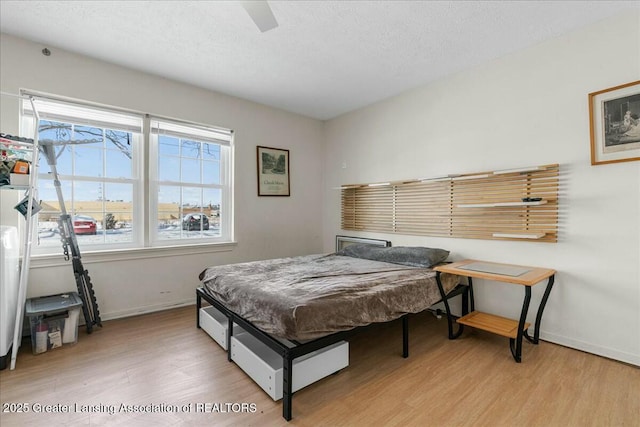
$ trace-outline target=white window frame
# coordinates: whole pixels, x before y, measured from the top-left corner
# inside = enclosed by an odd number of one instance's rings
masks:
[[[150,246],[164,246],[170,244],[227,243],[233,241],[233,193],[232,189],[233,177],[233,155],[234,151],[233,142],[233,131],[154,116],[149,118],[149,203],[150,209],[148,234]],[[157,232],[158,228],[158,219],[156,214],[158,210],[158,191],[161,185],[181,187],[183,186],[200,188],[217,189],[221,190],[220,213],[221,236],[180,239],[160,239]],[[158,168],[159,152],[158,148],[159,134],[180,138],[190,139],[201,142],[214,143],[220,145],[220,184],[207,184],[185,183],[178,181],[158,181]]]
[[[139,135],[139,139],[132,143],[132,179],[123,179],[124,184],[133,181],[133,233],[131,242],[121,243],[103,243],[91,245],[84,244],[81,248],[83,253],[104,254],[109,257],[122,250],[148,251],[151,256],[157,256],[166,250],[191,252],[190,248],[207,246],[215,251],[214,246],[234,245],[234,206],[233,193],[234,159],[233,131],[214,127],[155,116],[151,118],[148,114],[110,107],[99,106],[81,101],[60,98],[23,91],[23,95],[33,96],[39,113],[38,99],[42,103],[51,102],[68,105],[71,115],[51,110],[40,119],[113,129],[109,122],[109,114],[120,114],[138,116],[142,122],[142,131]],[[189,134],[196,140],[202,140],[202,136],[209,132],[221,147],[220,169],[222,182],[214,187],[221,189],[220,225],[222,234],[217,237],[208,237],[177,239],[157,239],[157,220],[158,197],[157,167],[158,159],[157,144],[153,144],[150,123],[151,119],[166,122],[171,122],[196,130],[196,134]],[[20,124],[22,135],[31,136],[35,117],[26,102],[21,105]],[[105,182],[121,182],[116,178],[83,179],[67,175],[60,175],[60,180],[64,183],[78,181]],[[34,255],[56,255],[62,252],[60,245],[42,247],[34,245]],[[73,120],[73,113],[82,113],[83,109],[93,109],[99,113],[90,120]],[[189,187],[200,186],[189,183]],[[106,114],[101,117],[99,110]]]

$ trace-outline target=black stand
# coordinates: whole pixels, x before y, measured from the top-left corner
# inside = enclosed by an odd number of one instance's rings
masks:
[[[82,309],[88,334],[92,333],[94,325],[98,326],[102,326],[98,306],[90,277],[87,270],[83,266],[81,259],[81,255],[74,230],[71,216],[67,214],[56,165],[57,162],[54,145],[43,141],[40,146],[40,149],[44,154],[51,169],[54,179],[54,183],[60,207],[61,213],[58,222],[58,226],[62,244],[65,260],[69,260],[71,255],[73,269],[77,288],[80,297],[83,303]]]

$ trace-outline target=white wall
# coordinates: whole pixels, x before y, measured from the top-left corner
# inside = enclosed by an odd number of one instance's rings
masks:
[[[388,238],[396,245],[418,244],[450,249],[453,260],[468,258],[555,268],[558,272],[542,324],[542,337],[547,340],[636,364],[640,363],[640,161],[591,167],[587,93],[640,79],[640,16],[637,12],[598,23],[582,30],[535,46],[326,122],[324,248],[329,251],[333,244],[332,236],[340,231],[340,192],[332,189],[342,184],[376,182],[558,163],[564,172],[558,244],[435,238],[363,233],[359,235]],[[522,287],[478,281],[476,287],[477,308],[517,319],[524,294]],[[544,285],[534,287],[533,307],[537,307]]]
[[[146,74],[59,50],[51,46],[52,56],[46,57],[41,54],[42,46],[2,33],[0,40],[0,87],[3,92],[15,93],[24,88],[170,117],[229,128],[235,130],[235,225],[237,245],[229,251],[176,256],[155,253],[151,258],[139,253],[130,253],[127,260],[117,260],[116,256],[82,255],[94,284],[103,319],[194,301],[199,271],[210,265],[321,252],[322,204],[321,198],[323,177],[322,173],[323,131],[321,122],[254,103]],[[256,150],[257,145],[290,149],[291,197],[257,197]],[[45,295],[75,289],[71,266],[34,260],[27,296]],[[16,101],[2,96],[1,132],[18,134],[18,111]],[[17,222],[17,213],[12,210],[18,196],[14,192],[1,191],[0,221],[4,224]]]

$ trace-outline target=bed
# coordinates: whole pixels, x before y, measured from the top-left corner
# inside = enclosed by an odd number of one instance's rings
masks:
[[[355,331],[371,324],[402,319],[403,339],[403,357],[408,357],[408,316],[425,310],[443,300],[450,324],[451,316],[447,300],[461,294],[466,301],[466,286],[458,285],[458,277],[453,275],[437,275],[430,267],[444,261],[449,253],[443,249],[390,247],[388,242],[378,240],[350,242],[338,236],[336,253],[302,256],[210,267],[201,272],[199,277],[203,286],[197,289],[197,309],[200,310],[203,299],[213,305],[228,318],[227,351],[230,347],[234,322],[283,357],[283,417],[289,421],[292,416],[292,360],[336,343]],[[286,346],[283,342],[295,344]]]

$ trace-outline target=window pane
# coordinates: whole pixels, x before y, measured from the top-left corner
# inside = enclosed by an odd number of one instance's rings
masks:
[[[113,149],[122,152],[126,157],[131,158],[132,156],[132,150],[133,134],[129,132],[119,131],[107,129],[106,128],[105,133],[106,140],[105,147],[107,149]]]
[[[201,158],[200,152],[201,148],[201,143],[196,141],[188,140],[182,140],[182,151],[181,153],[182,157],[195,158]]]
[[[74,176],[99,177],[104,176],[103,165],[103,152],[102,148],[94,148],[95,144],[82,145],[74,146]]]
[[[86,245],[90,245],[104,243],[104,231],[101,223],[102,213],[85,211],[81,214],[76,214],[71,217],[73,230],[78,244],[80,248]]]
[[[103,183],[97,182],[75,181],[73,187],[73,213],[78,214],[87,211],[102,211],[102,206],[104,197],[103,192]],[[67,209],[71,212],[68,205]]]
[[[106,146],[107,149],[105,154],[106,160],[106,176],[113,178],[132,178],[132,144],[133,134],[125,132],[106,130],[107,141]]]
[[[101,222],[103,216],[101,212],[90,211],[86,211],[72,216],[72,221],[74,233],[75,233],[79,244],[94,243],[100,243],[104,241],[103,236],[103,228]],[[96,236],[90,238],[88,236]]]
[[[159,159],[158,169],[159,181],[167,181],[180,182],[180,161],[179,157],[170,157],[160,156]]]
[[[212,219],[210,215],[196,211],[185,214],[182,220],[182,239],[204,238],[215,237],[219,236],[219,227],[217,227],[212,223]]]
[[[220,225],[220,217],[221,197],[222,191],[219,189],[203,189],[203,204],[204,206],[203,211],[209,218],[210,226],[208,236],[220,236],[221,232]]]
[[[158,192],[158,209],[157,218],[158,226],[157,235],[160,240],[171,239],[181,239],[181,229],[180,229],[182,214],[180,207],[181,193],[180,187],[176,186],[160,186]]]
[[[92,176],[94,177],[103,176],[103,133],[102,129],[83,126],[74,126],[74,142],[71,146],[74,154],[74,167],[73,174],[77,176]],[[81,141],[97,140],[96,142],[86,143]]]
[[[58,226],[58,220],[61,214],[60,206],[55,189],[54,185],[52,180],[40,180],[39,183],[38,193],[42,209],[38,214],[38,242],[39,246],[48,247],[59,247],[61,252],[62,251]],[[64,206],[70,206],[71,200],[71,183],[63,182],[61,185],[63,196],[66,202]]]
[[[128,184],[106,183],[104,186],[104,193],[105,201],[111,205],[109,206],[117,206],[116,210],[123,211],[132,211],[133,189],[133,184]]]
[[[104,214],[101,226],[104,232],[104,241],[107,243],[127,243],[133,241],[133,221],[134,219],[131,211],[119,212],[108,207],[108,211]]]
[[[175,239],[181,239],[181,221],[178,207],[176,204],[176,209],[167,211],[158,211],[157,215],[158,227],[158,238],[162,240]]]
[[[69,141],[71,138],[72,130],[72,126],[69,124],[57,122],[53,121],[41,120],[39,126],[39,139],[42,141],[46,140],[61,141]]]
[[[70,141],[72,132],[72,126],[69,124],[65,124],[57,122],[41,120],[39,126],[39,140],[42,142],[50,141],[59,142]],[[39,173],[44,174],[50,173],[50,170],[46,157],[40,152]],[[60,152],[61,148],[56,148],[56,153]],[[70,170],[70,161],[69,163],[69,172]],[[60,169],[59,165],[57,169]]]
[[[93,127],[76,125],[74,128],[73,141],[80,146],[90,145],[94,147],[102,148],[104,139],[103,129]],[[88,141],[92,141],[92,142],[87,144]]]
[[[202,146],[203,153],[203,157],[202,155],[203,160],[220,160],[220,145],[216,144],[208,143],[203,143],[203,148]]]
[[[196,159],[182,158],[181,161],[181,181],[191,183],[201,183],[200,168],[200,160]]]
[[[119,150],[106,150],[106,176],[112,178],[132,178],[132,160],[126,153]]]
[[[58,199],[53,180],[49,179],[40,179],[38,185],[38,197],[41,201],[55,207],[55,209],[59,211],[59,206]],[[71,183],[67,181],[62,181],[61,186],[63,197],[68,206],[71,202],[71,197],[72,193],[71,188]]]
[[[57,171],[59,175],[73,175],[72,160],[73,156],[71,144],[65,146],[61,146],[55,147],[56,159],[56,165]],[[46,163],[46,159],[43,158],[44,161],[39,164]]]
[[[108,236],[114,235],[107,241],[111,242],[132,241],[133,219],[133,184],[121,184],[107,183],[105,186],[105,214],[103,222],[103,226]]]
[[[179,209],[181,197],[180,187],[176,186],[159,186],[158,193],[158,198],[159,210],[167,210],[174,211],[173,207],[166,209],[166,205],[176,206],[174,208]]]
[[[203,161],[203,184],[220,184],[220,166],[219,162],[215,161]]]
[[[158,152],[160,156],[165,156],[169,155],[174,156],[180,156],[180,151],[179,140],[176,138],[170,137],[163,135],[158,136],[159,143]]]
[[[194,210],[200,211],[202,203],[202,191],[200,188],[186,187],[182,187],[182,204],[183,210],[195,211]],[[185,211],[184,213],[189,213]]]

